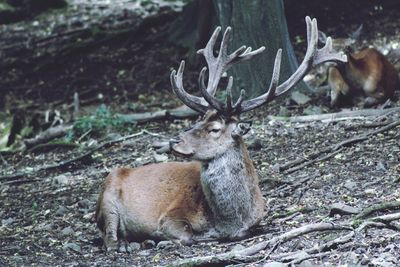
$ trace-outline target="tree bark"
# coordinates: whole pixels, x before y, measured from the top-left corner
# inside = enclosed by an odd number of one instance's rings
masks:
[[[248,97],[255,97],[265,92],[268,88],[272,73],[276,53],[279,48],[283,48],[280,81],[284,81],[297,69],[298,65],[289,37],[284,10],[283,0],[254,0],[250,1],[246,0],[214,0],[215,7],[220,24],[224,28],[231,26],[233,30],[230,46],[231,51],[243,45],[250,46],[255,49],[261,46],[266,46],[266,51],[249,63],[245,63],[234,67],[230,72],[235,77],[234,88],[235,95],[237,96],[241,89],[245,89]],[[310,90],[304,82],[300,82],[297,86],[296,90],[306,91]],[[304,22],[304,34],[306,34],[306,25]]]

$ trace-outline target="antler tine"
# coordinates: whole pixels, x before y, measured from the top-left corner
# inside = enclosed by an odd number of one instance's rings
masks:
[[[247,100],[242,103],[240,108],[241,112],[245,112],[256,108],[270,101],[275,98],[275,94],[278,83],[279,82],[280,70],[281,63],[282,49],[278,49],[275,59],[274,64],[273,72],[270,84],[268,91],[264,94],[253,99]]]
[[[205,88],[206,90],[205,79],[205,73],[207,70],[206,66],[205,68],[204,66],[200,72],[198,80],[199,86],[200,89]]]
[[[240,113],[242,111],[241,109],[241,105],[244,99],[246,92],[243,88],[240,93],[240,95],[233,107],[233,111],[234,110],[236,111],[236,113]]]
[[[226,105],[227,113],[231,113],[233,109],[232,95],[233,77],[231,76],[230,75],[226,89],[226,95],[227,93],[226,100]]]
[[[183,87],[183,74],[185,65],[185,61],[181,61],[181,63],[177,72],[174,70],[171,72],[170,79],[173,91],[184,104],[196,111],[202,114],[205,114],[208,108],[208,107],[205,103],[204,105],[202,98],[187,93]]]

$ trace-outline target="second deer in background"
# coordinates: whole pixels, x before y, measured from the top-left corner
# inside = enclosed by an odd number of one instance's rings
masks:
[[[389,99],[394,99],[395,90],[400,90],[400,83],[398,74],[395,68],[381,52],[374,48],[365,48],[357,52],[353,52],[352,45],[354,45],[361,34],[362,25],[348,38],[343,38],[333,39],[333,47],[343,51],[347,54],[348,63],[339,63],[333,66],[328,66],[328,83],[330,87],[331,107],[340,106],[344,104],[352,104],[354,105],[359,96],[366,97],[362,102],[364,107],[368,107],[383,103]],[[319,31],[319,40],[324,43],[326,39],[325,33]]]

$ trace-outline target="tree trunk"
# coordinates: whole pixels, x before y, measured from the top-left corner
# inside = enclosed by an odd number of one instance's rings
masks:
[[[241,89],[245,89],[248,97],[252,97],[257,96],[265,92],[268,88],[272,73],[276,52],[279,48],[283,48],[280,81],[283,82],[297,69],[298,65],[289,37],[284,11],[283,0],[278,0],[214,0],[215,7],[220,24],[224,28],[230,26],[233,28],[230,46],[231,51],[243,45],[250,46],[255,49],[261,46],[266,46],[266,51],[248,63],[241,64],[232,68],[231,72],[235,78],[234,83],[234,90],[236,97]],[[310,90],[304,82],[300,82],[297,86],[296,90],[308,91]],[[306,25],[304,21],[304,34],[306,34]]]

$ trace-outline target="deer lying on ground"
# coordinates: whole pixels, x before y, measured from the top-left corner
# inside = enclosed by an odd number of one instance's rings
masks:
[[[399,77],[395,68],[387,59],[384,55],[374,48],[365,48],[357,52],[352,52],[351,46],[356,42],[360,34],[362,26],[356,32],[352,34],[350,38],[333,39],[333,47],[340,47],[345,50],[347,56],[348,62],[344,63],[339,63],[328,68],[328,83],[330,87],[331,102],[331,106],[340,106],[346,103],[352,103],[356,100],[358,96],[366,96],[363,106],[368,107],[382,103],[389,99],[394,99],[394,94],[396,89],[400,89],[400,84]],[[324,33],[319,32],[319,40],[324,42]]]
[[[240,239],[248,235],[250,229],[263,220],[265,204],[259,185],[259,179],[242,136],[248,132],[250,126],[240,121],[240,114],[254,109],[271,101],[278,96],[286,92],[302,79],[312,66],[329,60],[342,61],[346,59],[344,55],[332,52],[329,43],[321,49],[317,49],[318,30],[316,20],[307,19],[308,48],[304,60],[294,74],[286,81],[278,86],[281,57],[281,48],[277,52],[269,90],[264,94],[253,99],[244,100],[244,89],[237,101],[233,104],[231,90],[234,78],[230,77],[226,88],[227,96],[226,103],[221,102],[214,96],[223,73],[233,65],[250,59],[263,51],[264,47],[254,50],[242,46],[231,54],[227,54],[227,44],[231,30],[228,26],[223,36],[218,56],[214,56],[213,50],[221,28],[216,29],[204,49],[197,51],[204,56],[208,66],[208,80],[206,86],[205,79],[206,67],[201,70],[199,77],[199,85],[202,97],[195,96],[186,92],[183,86],[184,61],[182,61],[177,72],[172,71],[171,76],[172,89],[181,101],[189,107],[204,115],[203,119],[197,123],[189,130],[180,134],[179,141],[171,142],[171,148],[174,154],[194,160],[190,162],[173,162],[148,165],[136,168],[118,168],[113,170],[106,179],[99,197],[96,213],[97,224],[103,234],[104,244],[108,250],[118,248],[121,252],[129,249],[128,241],[140,241],[145,239],[164,240],[171,240],[184,244],[190,244],[194,241],[207,238],[231,240]]]
[[[361,95],[365,95],[364,107],[368,107],[382,103],[389,99],[394,99],[394,94],[396,89],[400,89],[400,81],[396,70],[392,64],[377,50],[373,48],[367,48],[355,53],[347,53],[348,63],[340,64],[328,68],[328,83],[331,89],[331,106],[339,105],[344,102],[343,98],[348,98],[348,101],[353,100],[355,96]]]

